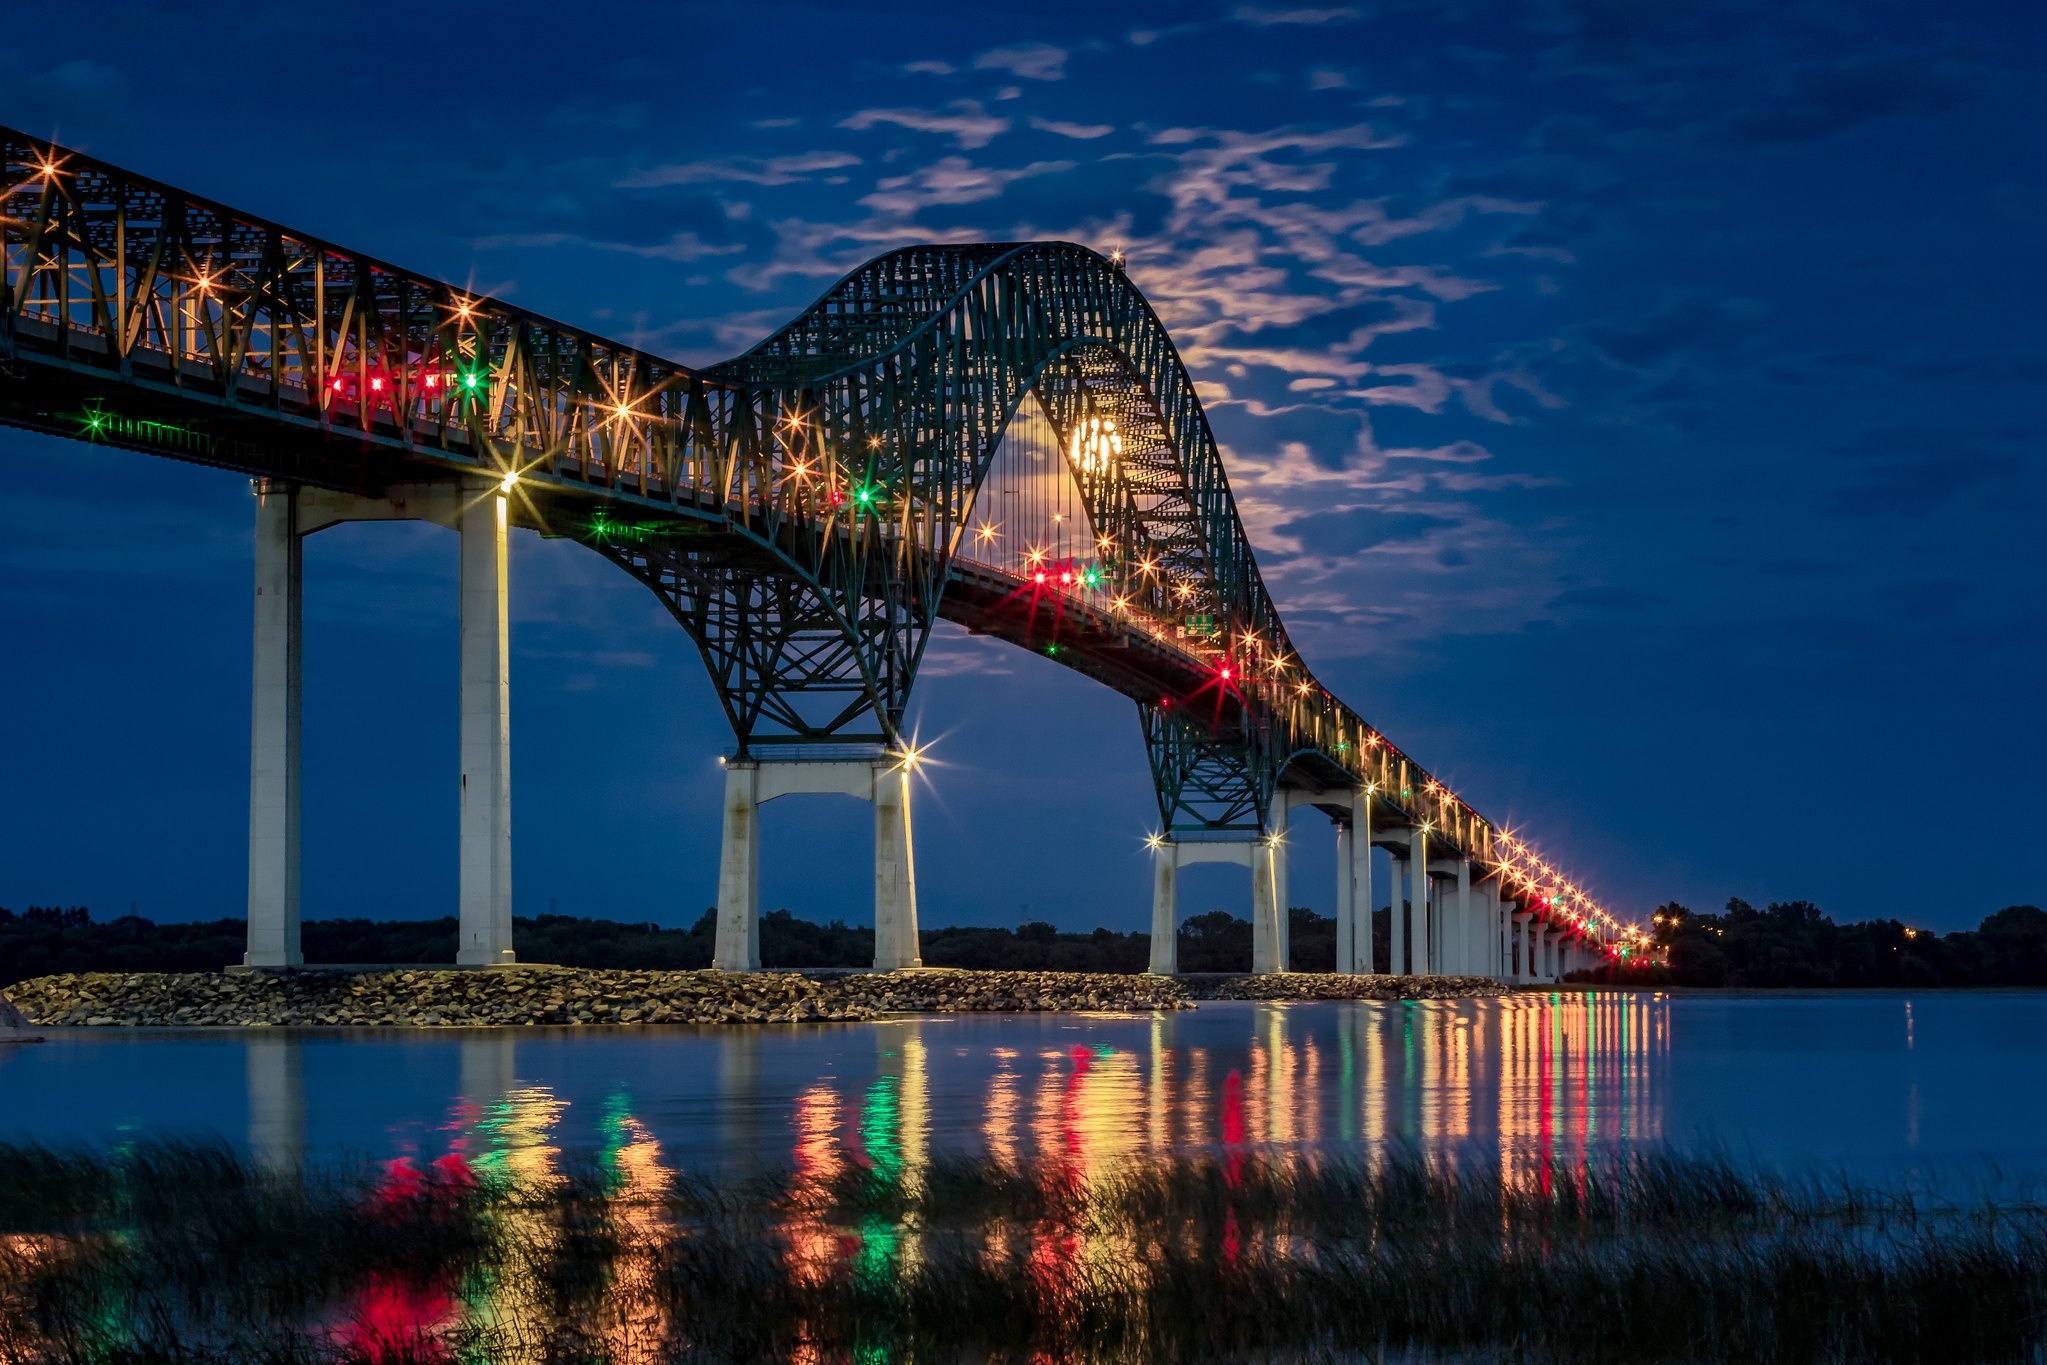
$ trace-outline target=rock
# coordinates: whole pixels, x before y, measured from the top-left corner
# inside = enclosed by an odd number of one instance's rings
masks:
[[[627,972],[533,967],[514,971],[350,973],[314,970],[272,974],[71,974],[33,979],[8,988],[24,1025],[242,1027],[277,1025],[457,1027],[520,1024],[620,1027],[664,1022],[710,1024],[828,1020],[856,1022],[891,1013],[1091,1010],[1129,1012],[1185,1009],[1198,999],[1273,1000],[1444,998],[1505,994],[1504,988],[1486,978],[1363,976],[1305,973],[1185,978],[1041,971],[975,971],[944,969],[818,976],[783,971],[752,976],[711,972]],[[19,1034],[0,1013],[0,1039]]]

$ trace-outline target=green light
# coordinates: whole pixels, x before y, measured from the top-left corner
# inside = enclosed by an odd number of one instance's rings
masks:
[[[863,504],[871,504],[874,500],[875,494],[873,488],[863,486],[856,491],[856,499]]]
[[[1047,656],[1053,656],[1057,654],[1059,648],[1055,645],[1047,645],[1046,650]]]

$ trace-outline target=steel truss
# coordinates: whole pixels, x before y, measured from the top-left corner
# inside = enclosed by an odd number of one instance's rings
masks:
[[[1497,864],[1494,828],[1319,685],[1295,651],[1259,574],[1196,390],[1162,324],[1117,263],[1069,242],[927,246],[892,252],[856,269],[789,325],[735,361],[695,371],[227,208],[9,130],[0,135],[0,422],[371,495],[391,482],[487,475],[513,487],[517,522],[596,547],[651,587],[699,644],[741,748],[778,743],[901,743],[904,709],[931,627],[940,614],[1001,633],[984,574],[954,564],[982,480],[1020,400],[1034,392],[1066,449],[1114,588],[1114,612],[1090,626],[1099,645],[1061,659],[1135,698],[1168,829],[1264,831],[1275,786],[1375,787],[1380,818],[1430,827],[1435,846]]]

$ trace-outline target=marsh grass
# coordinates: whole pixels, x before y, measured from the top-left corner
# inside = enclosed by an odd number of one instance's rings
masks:
[[[446,1160],[423,1168],[341,1163],[292,1172],[261,1171],[220,1146],[142,1145],[111,1152],[0,1146],[0,1353],[4,1362],[803,1361],[2029,1361],[2047,1353],[2047,1215],[2026,1202],[1945,1203],[1834,1180],[1786,1180],[1720,1160],[1640,1156],[1507,1178],[1498,1169],[1399,1155],[1378,1163],[1230,1153],[1133,1161],[1089,1173],[1053,1158],[1022,1164],[948,1157],[910,1170],[855,1166],[728,1179],[628,1171],[595,1159],[523,1179]]]

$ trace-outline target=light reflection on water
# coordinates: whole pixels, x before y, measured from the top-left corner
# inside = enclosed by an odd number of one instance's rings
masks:
[[[1234,1184],[1254,1154],[1286,1167],[1321,1152],[1369,1162],[1411,1147],[1442,1163],[1538,1184],[1591,1159],[1712,1134],[1782,1165],[1841,1150],[1909,1164],[1932,1134],[1946,1156],[1995,1152],[2014,1169],[2042,1171],[2047,994],[1719,998],[1559,994],[1482,1001],[1223,1006],[1154,1016],[932,1016],[841,1028],[431,1031],[61,1032],[47,1046],[0,1052],[0,1139],[100,1139],[221,1130],[278,1170],[349,1151],[380,1162],[381,1182],[362,1197],[398,1206],[485,1179],[519,1197],[491,1200],[482,1213],[509,1252],[464,1275],[362,1274],[306,1324],[361,1360],[395,1359],[422,1341],[442,1344],[441,1358],[525,1362],[580,1356],[634,1364],[673,1358],[694,1329],[669,1277],[694,1232],[669,1194],[681,1176],[786,1169],[792,1198],[775,1200],[771,1255],[793,1285],[889,1285],[965,1250],[993,1279],[1025,1285],[1044,1322],[1082,1316],[1090,1288],[1117,1282],[1151,1294],[1160,1239],[1194,1234],[1043,1212],[934,1228],[930,1206],[904,1220],[871,1211],[834,1219],[832,1194],[857,1170],[914,1198],[952,1153],[1023,1168],[1049,1193],[1079,1193],[1126,1160],[1181,1151],[1220,1153],[1223,1178]],[[545,1197],[576,1179],[601,1181],[608,1239],[582,1241]],[[1227,1262],[1289,1244],[1295,1233],[1239,1224],[1231,1208],[1206,1252]],[[785,1355],[810,1364],[891,1359],[883,1346],[828,1350],[805,1335]],[[550,1274],[580,1256],[602,1260],[597,1277]]]
[[[120,1141],[141,1134],[219,1133],[280,1166],[345,1153],[428,1162],[453,1149],[523,1180],[556,1169],[561,1151],[614,1153],[657,1142],[674,1169],[793,1167],[825,1179],[847,1161],[912,1178],[937,1153],[1058,1160],[1080,1177],[1122,1157],[1187,1149],[1323,1149],[1365,1158],[1407,1145],[1456,1161],[1496,1161],[1505,1176],[1639,1145],[1716,1143],[1784,1167],[1821,1161],[1884,1175],[1921,1162],[1994,1158],[2010,1169],[2041,1170],[2047,1110],[2038,1081],[2047,1058],[2047,996],[2038,993],[1667,998],[1646,993],[1555,994],[1476,1001],[1205,1006],[1198,1011],[1142,1016],[928,1016],[856,1026],[782,1026],[757,1029],[57,1031],[48,1045],[0,1050],[0,1139]]]
[[[1663,1136],[1653,1065],[1668,1041],[1668,1001],[1639,995],[1569,996],[1359,1008],[1262,1005],[1231,1011],[1227,1031],[1185,1015],[1095,1019],[1053,1030],[1032,1019],[1033,1044],[978,1046],[995,1020],[905,1019],[832,1035],[827,1072],[785,1095],[778,1050],[800,1039],[750,1032],[716,1051],[716,1091],[676,1108],[623,1083],[601,1098],[598,1147],[612,1164],[626,1151],[653,1151],[658,1128],[693,1165],[784,1166],[826,1183],[849,1162],[913,1187],[936,1151],[987,1155],[1009,1166],[1030,1158],[1081,1181],[1125,1158],[1189,1149],[1334,1149],[1372,1157],[1408,1145],[1457,1161],[1497,1149],[1503,1175]],[[506,1031],[455,1034],[460,1090],[437,1120],[390,1126],[386,1150],[430,1161],[438,1134],[480,1173],[527,1183],[552,1179],[564,1143],[587,1147],[563,1122],[580,1102],[529,1075],[530,1054],[579,1044]],[[306,1055],[325,1039],[278,1030],[247,1041],[251,1147],[267,1162],[301,1161],[308,1135]],[[871,1053],[865,1073],[851,1063],[862,1042]],[[1084,1035],[1047,1046],[1047,1032]]]

